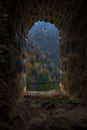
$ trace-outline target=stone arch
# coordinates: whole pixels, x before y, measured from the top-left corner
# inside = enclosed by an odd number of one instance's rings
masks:
[[[21,94],[22,89],[22,85],[20,81],[21,65],[19,61],[21,62],[22,54],[21,48],[23,47],[24,43],[24,39],[26,36],[28,29],[32,26],[34,21],[38,19],[41,20],[50,21],[54,23],[60,30],[61,36],[62,36],[61,40],[60,49],[60,65],[64,64],[68,67],[63,68],[63,66],[61,66],[61,70],[63,70],[64,77],[61,82],[64,91],[70,95],[83,97],[87,98],[86,94],[87,74],[87,70],[86,68],[87,64],[86,60],[87,56],[86,48],[87,46],[86,41],[86,37],[87,31],[85,27],[87,22],[86,15],[87,6],[85,0],[72,0],[74,1],[66,0],[68,1],[62,0],[52,0],[54,1],[46,0],[11,0],[13,1],[7,0],[9,1],[4,4],[2,0],[1,6],[0,4],[2,10],[1,13],[0,34],[3,33],[1,43],[1,53],[0,57],[5,60],[0,61],[1,62],[0,73],[1,79],[0,77],[1,85],[0,83],[1,95],[1,100],[3,97],[2,103],[0,103],[1,107],[1,111],[4,106],[5,106],[4,102],[5,98],[7,98],[8,106],[14,106],[15,102],[17,101]],[[77,46],[73,52],[72,51],[71,47],[72,43],[77,45]],[[71,70],[71,66],[74,61],[73,70],[72,72]],[[8,56],[7,57],[6,52],[8,52]],[[16,35],[18,35],[18,40],[16,36]],[[6,35],[3,34],[5,33]],[[4,46],[3,44],[4,41]],[[67,50],[68,47],[68,52]],[[82,55],[84,54],[85,56]],[[4,63],[4,68],[3,66]],[[6,95],[7,92],[7,97]]]

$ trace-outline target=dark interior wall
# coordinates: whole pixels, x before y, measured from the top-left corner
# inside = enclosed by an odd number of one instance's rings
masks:
[[[74,96],[82,98],[87,98],[86,92],[87,92],[87,58],[87,50],[86,52],[87,45],[86,34],[87,36],[87,31],[86,27],[87,23],[87,18],[86,14],[87,8],[87,3],[86,5],[85,1],[80,1],[74,9],[75,10],[71,10],[70,15],[69,13],[70,22],[69,22],[66,27],[66,20],[65,25],[63,31],[62,37],[63,37],[61,41],[60,48],[61,58],[60,61],[60,68],[63,72],[63,77],[61,81],[61,82],[63,89],[64,90],[71,95]]]
[[[67,0],[67,2],[64,0],[56,0],[52,1],[38,0],[33,1],[31,0],[24,0],[20,1],[12,0],[10,3],[10,0],[5,3],[2,1],[0,5],[1,12],[0,13],[1,17],[0,18],[0,36],[1,34],[0,43],[0,110],[13,106],[15,106],[15,102],[17,101],[20,96],[23,89],[23,85],[21,81],[21,71],[22,73],[21,61],[23,57],[23,53],[22,50],[24,43],[24,37],[25,37],[28,30],[32,25],[34,21],[38,20],[43,20],[48,21],[53,23],[60,29],[60,33],[62,37],[61,41],[60,42],[60,68],[63,72],[63,77],[61,81],[60,81],[62,85],[61,88],[68,93],[73,96],[77,96],[87,98],[86,94],[87,90],[86,86],[87,84],[87,50],[86,52],[87,44],[87,39],[86,37],[87,33],[86,26],[87,20],[86,16],[87,8],[86,0],[72,0],[74,1]]]
[[[16,38],[16,33],[15,29],[11,23],[10,25],[10,18],[9,11],[11,4],[9,1],[0,1],[0,118],[1,120],[4,116],[2,115],[5,115],[5,117],[12,111],[16,104],[21,93],[22,89],[21,77],[20,75],[22,71],[21,64],[21,59],[22,55],[21,51],[21,47],[22,43],[20,38],[20,40]]]

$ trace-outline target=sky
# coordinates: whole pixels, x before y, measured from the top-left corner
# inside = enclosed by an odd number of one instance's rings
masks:
[[[28,32],[28,37],[32,42],[39,41],[41,42],[40,38],[41,39],[46,41],[44,42],[52,41],[53,40],[55,44],[58,43],[59,37],[59,32],[56,26],[53,24],[49,22],[41,21],[40,20],[34,23],[34,24]]]

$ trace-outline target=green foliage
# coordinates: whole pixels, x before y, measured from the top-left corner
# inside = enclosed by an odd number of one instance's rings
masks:
[[[42,73],[41,73],[36,77],[36,81],[48,81],[48,75],[44,72]]]
[[[42,84],[38,85],[32,85],[28,84],[27,90],[30,91],[48,91],[54,89],[58,89],[59,87],[57,83],[57,85],[49,83],[50,84],[46,84],[40,85]]]
[[[58,85],[47,83],[48,84],[38,85],[30,85],[29,83],[39,82],[43,82],[52,81],[58,80],[58,68],[53,61],[49,61],[47,57],[44,53],[34,46],[33,47],[32,43],[28,43],[27,52],[28,50],[28,57],[29,61],[27,63],[28,73],[29,75],[27,77],[27,90],[38,91],[46,91],[57,88],[58,86]]]

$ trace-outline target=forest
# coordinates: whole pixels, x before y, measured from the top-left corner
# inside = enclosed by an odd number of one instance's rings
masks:
[[[36,91],[47,91],[49,90],[58,88],[58,83],[51,83],[51,81],[58,81],[59,77],[58,64],[58,58],[56,57],[54,51],[53,53],[53,49],[51,52],[49,50],[47,54],[38,47],[35,46],[32,42],[28,40],[26,44],[27,45],[26,49],[27,47],[27,52],[26,65],[27,81],[27,90]],[[49,55],[50,52],[51,54],[52,51],[51,57],[52,56],[53,56],[52,59]],[[41,81],[42,82],[46,82],[46,84],[44,83],[44,84],[42,83],[41,85]],[[34,83],[38,83],[39,84],[35,84],[34,86]],[[39,83],[40,82],[40,85]]]

